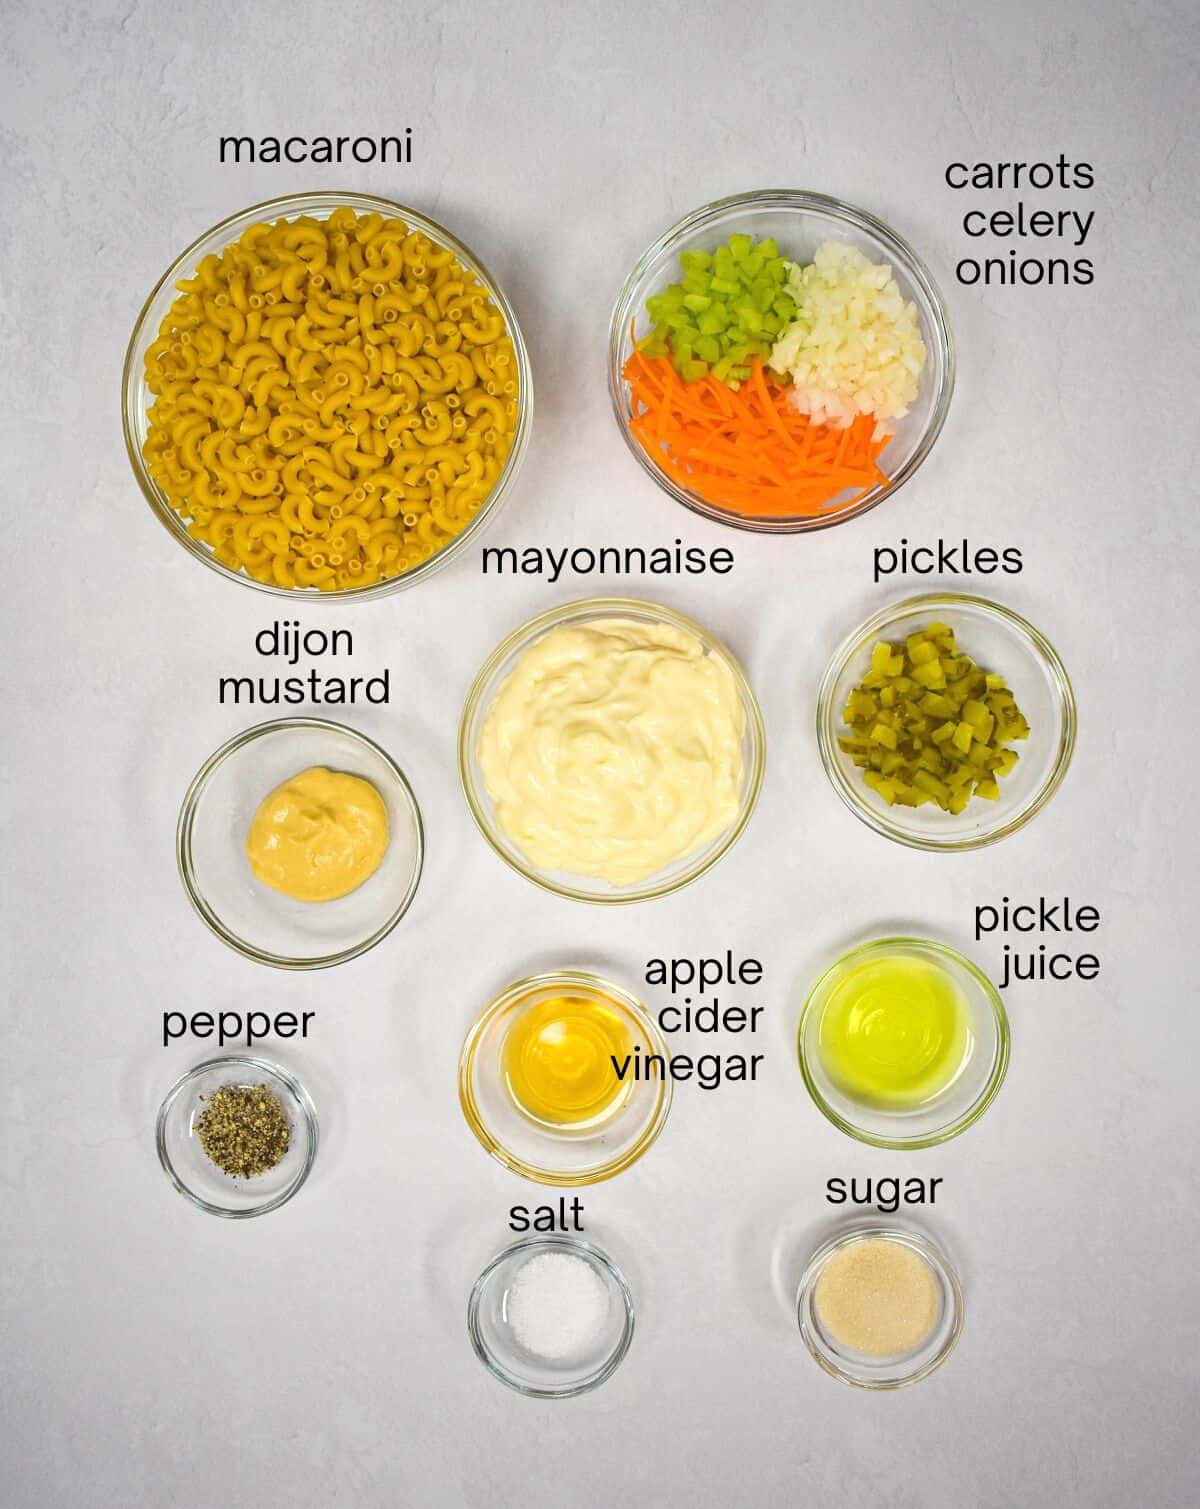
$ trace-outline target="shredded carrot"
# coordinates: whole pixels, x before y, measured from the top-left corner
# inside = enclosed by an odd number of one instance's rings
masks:
[[[622,371],[631,392],[631,430],[658,466],[705,501],[748,517],[812,517],[850,506],[872,488],[890,484],[877,462],[888,438],[874,440],[875,420],[861,415],[843,430],[813,423],[788,401],[788,387],[766,374],[755,356],[749,381],[736,391],[711,375],[684,384],[667,357],[649,357],[635,350]]]

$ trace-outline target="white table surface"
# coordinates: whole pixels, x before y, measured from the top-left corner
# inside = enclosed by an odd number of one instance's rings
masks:
[[[1196,712],[1194,113],[1197,13],[1183,4],[801,6],[796,4],[408,5],[11,3],[3,11],[0,450],[5,459],[5,945],[0,1502],[7,1506],[542,1505],[1181,1506],[1197,1500],[1197,1015],[1194,988]],[[149,516],[121,446],[117,384],[133,316],[166,263],[203,228],[252,201],[314,186],[356,187],[410,202],[456,229],[509,289],[531,348],[538,398],[532,450],[487,544],[730,544],[737,566],[727,578],[617,583],[700,616],[744,658],[769,724],[768,780],[748,835],[701,884],[657,905],[595,910],[542,894],[500,864],[475,833],[458,790],[453,744],[463,694],[483,655],[526,615],[595,590],[589,581],[481,580],[477,549],[414,593],[306,617],[353,628],[358,672],[392,666],[392,705],[350,715],[409,770],[428,824],[428,866],[413,910],[384,947],[337,971],[289,977],[222,949],[190,912],[174,872],[173,829],[183,787],[205,756],[255,715],[217,705],[217,676],[252,669],[251,636],[285,606],[199,570]],[[616,434],[603,378],[607,319],[626,268],[663,227],[711,197],[777,183],[820,189],[871,208],[916,244],[946,293],[959,345],[959,384],[945,433],[917,479],[866,519],[811,538],[761,539],[711,526],[679,509],[638,470]],[[466,1345],[465,1298],[477,1270],[506,1241],[508,1205],[539,1194],[489,1160],[465,1128],[454,1091],[457,1048],[478,1006],[507,982],[546,963],[598,962],[636,988],[648,957],[727,949],[764,961],[764,1081],[710,1095],[683,1085],[661,1142],[634,1172],[585,1194],[587,1230],[629,1267],[639,1311],[634,1349],[606,1388],[568,1404],[524,1401],[488,1378]],[[1007,843],[957,858],[908,852],[856,824],[822,777],[811,728],[815,686],[832,646],[860,617],[923,580],[871,585],[872,546],[942,536],[1022,549],[1027,568],[993,588],[1058,644],[1078,689],[1082,733],[1067,784],[1044,815]],[[998,964],[999,946],[970,939],[976,902],[1064,894],[1102,909],[1097,982],[1011,989],[1014,1050],[1007,1086],[982,1123],[949,1147],[915,1156],[871,1152],[826,1125],[803,1091],[790,1042],[806,982],[847,941],[905,922]],[[842,1388],[812,1365],[789,1310],[796,1272],[829,1217],[824,1180],[851,1173],[944,1175],[934,1222],[966,1279],[967,1329],[951,1364],[922,1386],[884,1396]],[[161,1010],[247,1004],[317,1011],[309,1042],[266,1045],[311,1084],[324,1135],[311,1183],[282,1213],[240,1224],[206,1218],[172,1192],[153,1155],[153,1115],[165,1089],[206,1047],[159,1044]],[[950,193],[941,176],[950,159],[1055,159],[1060,151],[1096,166],[1094,193],[1040,195],[1040,203],[1094,208],[1094,288],[967,290],[954,282],[962,212],[1015,197]],[[414,129],[411,167],[219,166],[219,134],[376,133]]]

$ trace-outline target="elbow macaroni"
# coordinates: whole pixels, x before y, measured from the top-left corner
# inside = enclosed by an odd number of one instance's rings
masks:
[[[208,545],[221,563],[267,584],[332,591],[361,587],[402,574],[435,554],[464,529],[490,496],[511,450],[518,418],[518,375],[513,343],[486,289],[446,250],[401,222],[343,207],[321,222],[308,217],[255,225],[184,281],[146,356],[146,380],[153,397],[143,455],[148,471],[194,538]]]

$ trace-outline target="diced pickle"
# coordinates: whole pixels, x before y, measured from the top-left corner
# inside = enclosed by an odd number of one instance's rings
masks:
[[[922,711],[932,716],[943,718],[954,718],[956,710],[954,703],[947,696],[934,692],[928,692],[920,701],[919,705]]]
[[[976,699],[972,698],[966,701],[962,709],[962,720],[977,728],[988,715],[985,706]]]
[[[983,669],[957,645],[953,631],[945,623],[933,622],[908,636],[903,644],[877,643],[872,650],[869,669],[848,696],[842,715],[850,735],[838,738],[839,747],[862,772],[864,781],[886,804],[913,807],[932,804],[953,815],[963,812],[974,796],[994,802],[1000,795],[999,781],[1014,770],[1019,756],[1008,744],[1027,738],[1031,730],[1003,676]]]

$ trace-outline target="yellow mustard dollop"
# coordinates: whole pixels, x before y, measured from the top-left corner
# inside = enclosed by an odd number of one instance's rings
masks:
[[[635,884],[711,842],[737,820],[743,776],[744,717],[733,673],[693,634],[673,625],[613,618],[557,627],[525,650],[495,695],[483,722],[476,753],[500,829],[540,868],[605,879],[615,886]]]
[[[284,782],[264,799],[251,822],[245,848],[252,872],[260,882],[296,900],[314,903],[342,898],[365,882],[379,868],[389,843],[387,808],[375,787],[363,778],[314,766]]]

